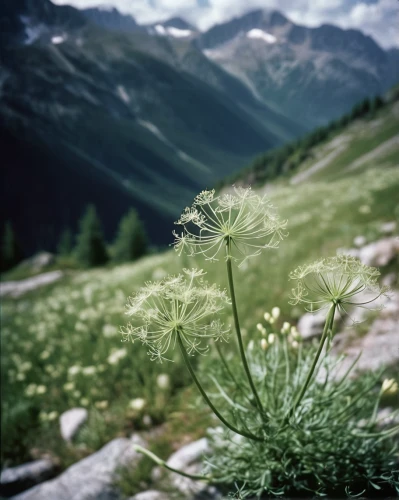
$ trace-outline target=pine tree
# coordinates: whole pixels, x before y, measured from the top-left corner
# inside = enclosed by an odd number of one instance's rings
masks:
[[[108,259],[107,253],[99,219],[94,205],[89,205],[87,208],[85,213],[80,222],[80,231],[76,248],[75,253],[77,261],[84,267],[93,267],[102,265],[106,263]]]
[[[8,220],[5,225],[2,241],[1,248],[1,270],[5,271],[13,267],[21,261],[23,257],[23,253],[19,244],[15,236],[11,223]]]
[[[68,228],[62,232],[57,248],[57,254],[61,256],[65,257],[69,256],[72,252],[73,246],[73,236],[71,230]]]
[[[137,213],[133,208],[121,219],[114,247],[114,253],[113,257],[116,262],[121,262],[132,261],[137,259],[146,253],[148,240],[144,226]]]

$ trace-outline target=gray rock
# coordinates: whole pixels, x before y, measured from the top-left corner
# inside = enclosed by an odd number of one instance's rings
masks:
[[[391,222],[387,222],[381,225],[380,230],[381,233],[388,234],[392,234],[396,231],[396,227],[397,227],[396,221],[389,221]]]
[[[0,296],[5,296],[18,297],[30,291],[38,288],[55,282],[62,278],[65,274],[61,271],[53,271],[51,272],[44,273],[34,277],[22,280],[16,281],[10,281],[1,283],[0,290]]]
[[[370,326],[367,334],[359,338],[355,332],[351,332],[349,328],[335,336],[342,340],[336,344],[335,350],[340,353],[344,352],[347,356],[340,366],[340,373],[344,373],[347,368],[351,365],[360,352],[363,352],[356,366],[356,372],[370,371],[374,371],[384,367],[394,366],[399,366],[399,292],[397,291],[391,294],[384,308]]]
[[[0,489],[1,494],[7,496],[14,495],[44,481],[51,478],[56,474],[57,468],[57,464],[52,460],[48,458],[43,458],[14,467],[5,469],[1,472],[0,481],[1,488]]]
[[[297,328],[299,332],[304,339],[309,339],[318,336],[322,334],[325,322],[326,316],[326,312],[319,312],[315,313],[307,313],[303,315],[300,319],[298,323]]]
[[[366,236],[360,235],[354,238],[353,242],[356,247],[360,247],[364,246],[367,242]]]
[[[88,417],[88,413],[87,409],[83,408],[73,408],[61,414],[59,421],[60,421],[60,431],[62,436],[65,441],[70,441],[76,434],[81,426],[86,422]]]
[[[41,252],[34,256],[28,261],[30,265],[34,271],[40,271],[47,267],[51,265],[55,262],[55,255],[48,252]]]
[[[398,278],[397,274],[393,272],[394,273],[390,273],[383,277],[383,278],[381,281],[382,285],[384,286],[391,287],[397,283]]]
[[[201,474],[201,460],[203,455],[209,451],[208,441],[205,437],[201,439],[183,447],[169,457],[167,464],[172,467],[183,471],[190,474],[196,475]],[[188,478],[175,473],[170,473],[170,479],[173,485],[185,498],[190,499],[194,498],[197,500],[214,500],[222,497],[215,487],[207,485],[205,481],[199,481]]]
[[[149,491],[142,492],[126,500],[169,500],[169,495],[163,492],[158,491],[154,490],[147,490]]]
[[[34,487],[19,495],[15,496],[13,500],[119,500],[121,495],[113,484],[116,478],[116,472],[119,467],[125,466],[134,467],[143,456],[133,450],[133,444],[146,445],[139,436],[135,435],[130,439],[124,438],[118,438],[105,445],[102,449],[88,457],[76,463],[55,479],[43,483]]]
[[[399,237],[391,237],[379,240],[364,247],[360,249],[359,253],[359,257],[363,264],[379,267],[384,266],[390,263],[394,258],[398,256],[399,252]]]
[[[390,407],[386,407],[381,409],[380,409],[377,414],[377,418],[376,419],[380,428],[391,427],[389,426],[398,425],[399,423],[399,414],[397,410],[396,411],[392,408]]]

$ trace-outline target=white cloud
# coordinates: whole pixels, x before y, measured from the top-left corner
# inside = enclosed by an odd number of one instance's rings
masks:
[[[132,14],[139,23],[150,23],[164,20],[173,16],[180,16],[204,30],[215,24],[225,21],[257,8],[277,9],[284,13],[293,21],[299,24],[310,26],[317,26],[323,23],[335,24],[345,28],[356,28],[374,37],[378,43],[386,47],[399,46],[399,0],[295,0],[238,0],[208,0],[207,5],[197,0],[53,0],[54,4],[69,3],[81,8],[90,6],[107,5],[113,5],[122,12]]]

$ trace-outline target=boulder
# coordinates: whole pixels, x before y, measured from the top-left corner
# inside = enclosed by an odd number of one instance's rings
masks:
[[[201,474],[201,462],[203,455],[209,451],[208,441],[205,437],[183,447],[169,457],[167,464],[171,467],[195,475]],[[207,482],[194,480],[171,472],[170,479],[174,487],[182,494],[184,498],[190,499],[194,498],[197,500],[214,500],[222,497],[215,487],[207,485]]]
[[[88,417],[88,413],[87,409],[83,408],[73,408],[68,410],[60,415],[60,429],[61,435],[65,441],[70,441],[77,433],[80,427],[87,421]]]
[[[62,278],[65,274],[61,271],[53,271],[51,272],[43,273],[39,275],[34,277],[16,281],[10,281],[1,283],[0,292],[0,296],[5,296],[18,297],[30,291],[38,288],[55,282]]]
[[[57,465],[51,458],[43,458],[14,467],[5,469],[1,472],[0,481],[0,494],[6,496],[14,495],[21,492],[55,476],[57,471]]]
[[[169,495],[163,492],[162,492],[155,490],[148,490],[135,495],[126,500],[169,500]]]
[[[321,336],[322,334],[326,318],[326,312],[321,311],[316,313],[307,313],[302,316],[299,321],[297,327],[298,331],[304,339],[310,339],[317,336]]]
[[[13,497],[14,500],[119,500],[121,495],[114,485],[118,468],[125,466],[134,467],[143,456],[132,449],[135,443],[145,447],[145,442],[135,434],[131,439],[125,438],[114,439],[97,452],[71,466],[57,478],[47,481]]]
[[[397,226],[396,221],[388,221],[390,222],[383,223],[380,227],[380,232],[386,234],[386,235],[390,234],[394,234]]]
[[[394,258],[398,256],[399,252],[399,237],[391,237],[389,238],[385,238],[372,243],[361,248],[359,252],[359,257],[363,264],[371,266],[379,267],[384,266],[390,263]]]
[[[356,366],[356,372],[369,371],[374,371],[384,367],[392,367],[399,366],[399,291],[394,291],[390,296],[384,308],[370,326],[367,333],[363,336],[359,338],[349,327],[344,330],[335,337],[336,340],[341,339],[335,344],[334,351],[341,353],[345,353],[346,357],[340,366],[339,371],[343,374],[347,368],[351,365],[360,352],[363,352]]]

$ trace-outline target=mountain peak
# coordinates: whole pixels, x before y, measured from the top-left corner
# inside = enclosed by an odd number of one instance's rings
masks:
[[[165,27],[173,27],[177,29],[184,30],[186,30],[197,31],[197,30],[193,25],[189,23],[184,19],[180,17],[173,17],[161,23],[156,23],[162,25]]]
[[[53,28],[63,28],[74,29],[82,26],[87,22],[80,11],[68,5],[62,6],[55,5],[49,0],[3,0],[0,16],[1,36],[1,42],[7,45],[11,43],[26,43],[31,37],[30,32],[35,31],[40,34],[43,29],[46,31]],[[40,30],[36,29],[40,26]]]
[[[131,15],[120,13],[115,7],[108,5],[84,9],[82,12],[92,23],[110,30],[128,33],[139,31],[143,30],[142,29]]]
[[[239,17],[236,17],[229,21],[215,26],[210,29],[202,36],[198,43],[202,49],[211,49],[228,42],[242,33],[247,33],[253,30],[266,30],[270,28],[277,28],[291,23],[285,16],[278,11],[274,10],[257,9],[249,12]]]

